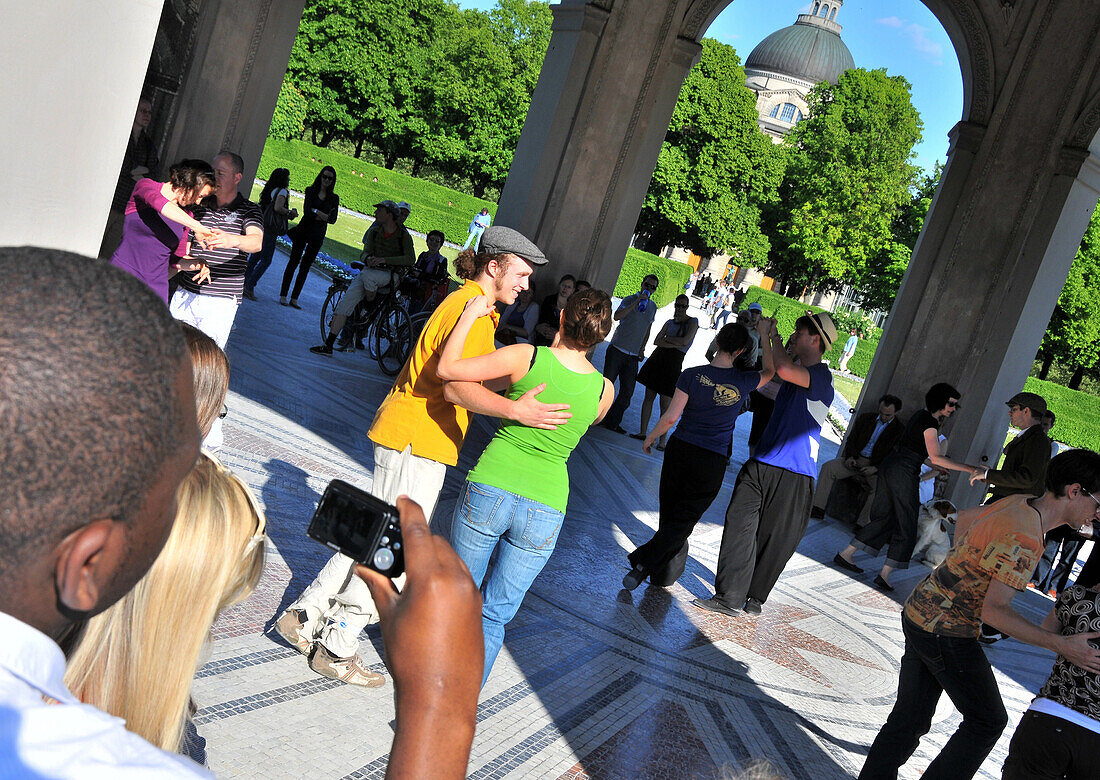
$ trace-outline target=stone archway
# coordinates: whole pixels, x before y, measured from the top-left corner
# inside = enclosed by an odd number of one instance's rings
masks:
[[[1100,166],[1090,148],[1100,115],[1100,8],[1042,0],[923,0],[947,30],[961,62],[964,88],[963,120],[953,129],[947,166],[859,404],[868,407],[886,390],[901,396],[910,410],[919,407],[925,388],[936,381],[950,381],[964,390],[970,405],[952,424],[951,457],[969,462],[996,461],[1006,428],[1003,401],[1021,388],[1100,190]],[[603,287],[614,284],[683,78],[697,57],[700,37],[729,0],[635,0],[630,3],[603,1],[555,5],[554,31],[544,69],[502,198],[497,220],[533,235],[560,270],[576,271]],[[963,484],[954,485],[954,498],[972,504],[975,495]]]

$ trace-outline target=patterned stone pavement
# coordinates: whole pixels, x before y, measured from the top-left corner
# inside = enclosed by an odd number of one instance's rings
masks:
[[[712,778],[756,758],[770,759],[789,779],[852,778],[893,701],[901,649],[900,602],[926,570],[918,565],[902,576],[891,598],[824,564],[849,536],[833,521],[813,522],[760,617],[724,618],[691,607],[691,598],[710,595],[724,512],[739,464],[747,457],[748,417],[743,417],[724,489],[695,532],[685,573],[674,587],[620,591],[626,552],[647,539],[656,526],[660,454],[646,456],[636,441],[596,428],[585,437],[569,464],[573,491],[557,549],[508,630],[504,648],[482,694],[469,774],[473,778]],[[318,311],[327,283],[316,275],[309,280],[301,312],[277,305],[278,261],[257,289],[262,300],[242,305],[228,349],[233,371],[223,459],[252,485],[269,515],[268,561],[260,587],[250,600],[223,616],[215,628],[212,658],[197,674],[194,693],[199,733],[207,738],[211,766],[220,777],[383,777],[393,724],[392,686],[367,691],[322,678],[269,630],[274,618],[314,576],[329,554],[304,533],[323,486],[336,476],[368,488],[373,465],[365,431],[390,383],[363,352],[326,358],[306,351],[319,336]],[[1051,666],[1051,655],[1010,640],[988,648],[1012,722],[979,776],[998,777],[1014,725]],[[450,469],[435,522],[448,521],[463,477],[492,434],[492,421],[477,419],[457,469]],[[900,776],[915,779],[959,722],[945,698],[930,733]],[[375,670],[384,671],[379,627],[371,625],[362,637],[361,652]],[[1016,604],[1037,621],[1050,602],[1029,591]],[[685,365],[698,364],[710,333],[703,331]],[[638,427],[640,387],[624,427]],[[822,458],[835,456],[835,436],[823,446]]]

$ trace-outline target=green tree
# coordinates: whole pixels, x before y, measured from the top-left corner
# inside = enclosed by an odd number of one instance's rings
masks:
[[[681,89],[636,228],[641,248],[658,254],[665,245],[683,246],[704,257],[727,251],[737,256],[740,265],[762,266],[768,261],[769,241],[760,228],[761,207],[776,200],[785,162],[783,152],[759,129],[755,95],[745,86],[745,74],[734,48],[711,39],[704,39],[700,62],[692,68]]]
[[[268,135],[279,140],[289,140],[299,138],[304,131],[304,123],[308,107],[306,99],[296,87],[284,80],[279,93]]]
[[[448,27],[428,53],[424,80],[420,83],[430,115],[428,119],[431,129],[424,141],[426,157],[438,169],[471,179],[475,196],[482,197],[487,187],[504,185],[549,42],[552,17],[547,4],[522,0],[502,0],[489,14],[472,9],[463,11],[459,20]]]
[[[884,70],[856,69],[843,72],[836,86],[821,82],[808,95],[809,115],[795,126],[785,141],[792,153],[781,192],[782,204],[775,221],[773,273],[789,284],[827,289],[846,283],[858,283],[874,257],[898,258],[899,249],[888,245],[893,241],[892,226],[899,208],[910,200],[910,187],[915,181],[916,169],[911,163],[914,145],[921,139],[922,122],[911,101],[910,84],[901,76],[888,76]]]
[[[305,8],[288,67],[288,78],[307,98],[307,124],[319,145],[326,146],[337,136],[356,142],[358,154],[367,140],[381,149],[386,167],[391,169],[399,158],[423,159],[422,141],[429,129],[421,89],[427,65],[427,53],[439,30],[453,24],[458,8],[445,0],[310,0]]]
[[[1046,375],[1051,361],[1056,360],[1061,364],[1076,368],[1069,384],[1072,389],[1078,389],[1084,373],[1096,366],[1100,358],[1100,209],[1096,209],[1091,218],[1050,321],[1040,351],[1044,364],[1042,376]]]
[[[870,259],[861,277],[855,284],[861,306],[865,309],[889,311],[892,305],[909,264],[912,253],[922,228],[942,173],[943,165],[937,161],[932,174],[920,174],[911,189],[910,200],[898,208],[891,227],[891,237],[878,254]]]

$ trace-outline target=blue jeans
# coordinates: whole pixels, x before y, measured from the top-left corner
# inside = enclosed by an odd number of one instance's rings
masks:
[[[484,226],[470,231],[463,247],[464,250],[470,247],[472,243],[475,252],[479,250],[480,241],[485,230]]]
[[[484,669],[483,686],[503,643],[505,626],[516,614],[527,591],[543,568],[554,549],[564,516],[562,512],[539,502],[482,483],[466,482],[455,508],[450,531],[450,542],[469,569],[483,596]],[[496,561],[486,579],[486,571],[494,550],[498,551]]]
[[[261,252],[250,255],[246,270],[244,288],[252,291],[264,273],[271,264],[277,243],[278,236],[274,234],[274,230],[265,230]]]

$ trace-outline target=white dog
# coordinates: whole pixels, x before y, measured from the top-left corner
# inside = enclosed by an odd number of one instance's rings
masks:
[[[951,546],[949,531],[954,527],[958,511],[951,501],[940,499],[933,499],[921,505],[918,521],[918,539],[914,548],[913,559],[921,561],[930,566],[934,567],[942,563]]]

